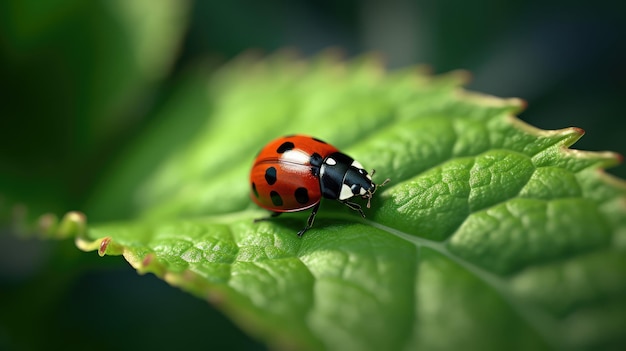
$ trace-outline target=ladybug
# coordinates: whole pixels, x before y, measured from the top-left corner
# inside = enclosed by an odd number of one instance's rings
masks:
[[[305,227],[297,233],[300,238],[312,226],[322,198],[337,200],[366,218],[360,205],[348,200],[357,196],[367,200],[367,207],[370,208],[370,201],[377,187],[372,180],[375,171],[370,175],[359,162],[341,152],[335,147],[319,139],[303,135],[292,135],[276,139],[268,143],[260,152],[255,160],[250,173],[251,198],[259,206],[273,212],[271,216],[255,220],[255,222],[275,217],[285,212],[294,212],[312,209]],[[384,185],[390,180],[388,179],[378,186]]]

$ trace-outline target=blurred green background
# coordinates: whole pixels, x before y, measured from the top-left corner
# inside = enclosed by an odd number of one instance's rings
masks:
[[[266,53],[289,47],[308,57],[329,47],[340,48],[348,58],[372,51],[381,53],[390,69],[425,63],[437,74],[456,69],[469,69],[473,77],[468,89],[504,97],[520,97],[528,102],[528,108],[519,118],[544,130],[576,126],[588,132],[574,148],[626,152],[624,106],[626,95],[626,4],[615,1],[443,1],[391,0],[386,1],[238,0],[229,2],[158,0],[154,1],[2,0],[0,4],[0,219],[6,225],[17,201],[27,205],[29,218],[45,212],[61,213],[74,209],[86,211],[90,219],[110,220],[106,213],[89,213],[94,192],[145,130],[161,123],[168,100],[189,101],[189,109],[181,112],[181,125],[163,140],[159,152],[165,153],[193,134],[194,124],[206,117],[208,109],[202,102],[204,83],[220,65],[250,49]],[[153,276],[139,277],[122,259],[78,252],[71,241],[50,242],[15,238],[4,225],[0,239],[0,349],[82,348],[99,349],[142,347],[158,349],[175,347],[204,348],[217,343],[236,349],[263,349],[263,345],[251,340],[206,303],[170,287]],[[622,165],[608,172],[626,178],[626,167]],[[147,159],[145,168],[158,160]]]

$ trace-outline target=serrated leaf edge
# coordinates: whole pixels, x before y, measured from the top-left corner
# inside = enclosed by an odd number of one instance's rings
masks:
[[[242,308],[237,303],[237,297],[229,297],[229,294],[223,286],[206,281],[202,276],[188,269],[177,272],[168,271],[167,266],[161,263],[154,252],[150,252],[143,256],[135,254],[125,246],[114,242],[108,235],[94,240],[89,239],[82,235],[75,239],[76,246],[84,252],[98,251],[99,256],[121,256],[141,275],[151,273],[160,278],[172,286],[180,288],[208,302],[229,316],[238,326],[255,336],[258,340],[263,340],[277,349],[289,350],[293,349],[304,350],[315,349],[304,343],[298,337],[288,333],[284,333],[266,324],[260,315]]]

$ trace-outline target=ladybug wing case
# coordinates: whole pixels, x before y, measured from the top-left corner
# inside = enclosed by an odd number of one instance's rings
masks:
[[[321,196],[319,177],[319,171],[323,158],[329,154],[338,151],[335,147],[320,140],[300,135],[295,135],[276,139],[265,146],[257,157],[250,174],[251,194],[253,201],[263,208],[276,212],[293,212],[308,209],[320,202]]]
[[[321,196],[319,183],[319,179],[312,173],[310,165],[292,164],[276,161],[265,161],[257,162],[254,166],[251,173],[251,197],[253,201],[263,208],[276,212],[292,212],[304,210],[313,206],[320,201]]]

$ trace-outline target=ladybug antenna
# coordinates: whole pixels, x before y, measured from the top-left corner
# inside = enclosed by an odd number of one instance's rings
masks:
[[[376,188],[375,187],[373,192],[372,190],[372,195],[375,191],[378,186],[379,187],[385,186],[390,180],[391,179],[387,178],[380,184],[376,185]],[[371,173],[371,177],[373,177],[374,176],[376,172],[375,169],[372,169]]]
[[[377,185],[375,184],[374,183],[374,187],[364,195],[364,198],[367,198],[367,208],[370,208],[371,198],[372,200],[373,195],[378,187],[381,187],[386,185],[390,180],[388,177],[387,179],[382,182],[382,183]],[[371,173],[371,177],[373,177],[376,171],[374,170],[376,169],[372,169]]]
[[[367,205],[366,203],[367,208],[370,208],[370,204],[373,193],[368,191],[366,196],[367,198]]]

